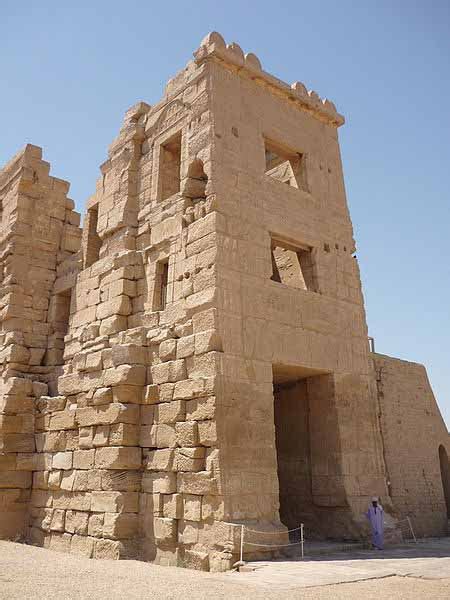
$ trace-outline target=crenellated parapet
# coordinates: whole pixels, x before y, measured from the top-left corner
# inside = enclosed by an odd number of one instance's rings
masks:
[[[338,127],[344,123],[344,117],[338,113],[333,103],[326,98],[322,98],[313,90],[309,90],[300,82],[295,82],[290,85],[271,75],[263,70],[259,58],[251,52],[245,54],[239,45],[234,42],[227,44],[221,35],[216,32],[211,32],[203,39],[199,48],[194,54],[195,62],[199,65],[208,60],[218,60],[223,62],[243,76],[247,77],[271,89],[276,93],[280,93],[303,109],[313,114],[319,119]]]

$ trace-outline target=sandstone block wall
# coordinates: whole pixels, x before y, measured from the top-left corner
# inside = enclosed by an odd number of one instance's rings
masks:
[[[439,450],[441,446],[449,453],[448,432],[439,410],[430,385],[425,368],[420,364],[404,361],[378,354],[372,354],[377,383],[379,408],[379,419],[383,440],[383,445],[387,472],[389,493],[400,517],[410,516],[418,536],[447,534],[447,512],[450,508],[450,502],[446,505],[444,490],[446,473],[442,473],[439,458]]]
[[[302,519],[311,537],[359,538],[367,534],[363,513],[372,494],[379,494],[392,517],[409,509],[390,487],[404,475],[393,466],[395,421],[388,406],[380,418],[381,391],[368,349],[366,320],[351,223],[346,202],[336,127],[344,122],[332,104],[297,82],[290,86],[262,71],[258,58],[213,33],[207,36],[187,67],[168,83],[162,101],[152,107],[142,101],[130,108],[102,166],[94,194],[89,198],[82,230],[68,194],[68,184],[51,176],[38,147],[28,146],[0,173],[1,238],[0,393],[0,536],[24,536],[39,545],[96,558],[135,558],[208,570],[229,569],[238,554],[240,523],[278,533],[286,541],[286,529]],[[433,517],[423,529],[436,531],[445,510],[433,462]],[[425,446],[401,457],[415,465],[426,455]],[[393,368],[385,389],[396,387],[398,374]]]
[[[0,202],[1,212],[0,235],[0,482],[0,535],[19,536],[27,532],[29,502],[32,483],[32,472],[35,467],[35,401],[42,395],[47,393],[49,386],[53,388],[56,375],[51,358],[55,353],[62,352],[65,329],[57,317],[49,323],[55,280],[60,273],[69,271],[76,262],[81,239],[80,218],[74,210],[74,202],[67,197],[69,186],[67,182],[49,175],[50,164],[42,160],[42,149],[29,144],[9,162],[0,173]]]

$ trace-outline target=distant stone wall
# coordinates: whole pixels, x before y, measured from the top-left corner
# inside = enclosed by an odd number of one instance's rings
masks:
[[[447,531],[447,514],[439,461],[439,446],[448,444],[448,433],[432,391],[424,366],[378,354],[372,354],[377,379],[380,429],[382,434],[390,493],[395,508],[401,518],[411,516],[417,535],[444,535]]]

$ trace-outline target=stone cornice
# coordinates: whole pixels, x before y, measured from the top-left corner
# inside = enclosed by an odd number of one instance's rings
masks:
[[[307,91],[306,87],[300,82],[295,82],[290,85],[263,71],[258,57],[252,53],[245,54],[237,43],[232,43],[227,45],[221,35],[216,32],[211,32],[205,37],[200,46],[194,53],[195,62],[199,65],[208,60],[216,60],[224,63],[258,83],[271,87],[276,92],[282,94],[299,105],[301,109],[307,111],[320,120],[336,127],[341,126],[345,121],[344,117],[337,112],[333,103],[327,99],[321,99],[314,90]]]

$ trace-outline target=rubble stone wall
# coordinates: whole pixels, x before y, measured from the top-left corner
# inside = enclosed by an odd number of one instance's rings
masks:
[[[36,467],[35,440],[35,400],[47,392],[56,375],[51,356],[63,347],[64,327],[52,313],[51,302],[56,278],[60,272],[69,270],[76,262],[81,240],[80,217],[74,210],[74,202],[67,197],[69,183],[49,175],[50,164],[42,160],[42,149],[28,144],[0,173],[0,204],[2,211],[0,234],[0,348],[0,534],[12,537],[25,535],[28,525],[28,513],[33,471]]]

